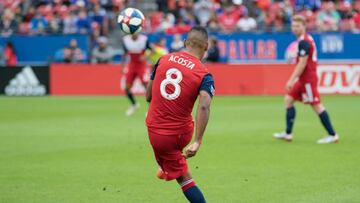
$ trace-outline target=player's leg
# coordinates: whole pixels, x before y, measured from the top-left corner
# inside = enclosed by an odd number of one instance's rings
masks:
[[[192,138],[193,130],[194,127],[192,123],[189,127],[190,131],[181,135],[179,140],[177,144],[178,144],[178,152],[182,155],[178,158],[181,160],[177,163],[182,163],[181,167],[178,167],[183,169],[184,173],[180,176],[176,178],[177,181],[181,187],[184,194],[187,199],[192,203],[204,203],[206,202],[204,197],[201,191],[197,186],[190,173],[188,169],[186,160],[183,155],[182,152],[185,147],[189,144]]]
[[[204,197],[201,191],[197,186],[195,182],[192,178],[191,174],[188,172],[176,179],[179,184],[180,185],[185,196],[191,203],[204,203],[206,202]]]
[[[144,63],[140,66],[142,67],[139,67],[138,72],[138,76],[142,84],[145,89],[147,88],[148,80],[147,76],[148,77],[150,77],[146,74],[147,70],[147,65],[148,64]]]
[[[196,186],[195,182],[192,178],[191,174],[188,172],[188,168],[186,160],[182,154],[182,150],[191,140],[193,132],[193,126],[189,126],[190,129],[188,133],[184,133],[179,136],[172,136],[158,135],[154,129],[148,129],[150,142],[152,146],[156,160],[160,168],[157,175],[160,179],[163,179],[168,181],[176,179],[179,184],[180,185],[185,196],[190,202],[195,203],[204,203],[205,199],[200,189]]]
[[[286,127],[284,132],[274,134],[274,137],[278,139],[283,139],[287,141],[292,141],[292,132],[295,120],[296,112],[296,110],[294,106],[295,100],[292,96],[287,94],[284,98],[284,103],[286,111],[285,117],[285,121]]]
[[[292,134],[293,126],[295,121],[296,111],[294,104],[295,101],[292,96],[288,95],[286,95],[284,101],[286,109],[286,128],[285,132],[288,134]]]
[[[336,133],[331,122],[330,117],[328,113],[322,103],[311,104],[313,111],[318,115],[323,126],[327,132],[328,134],[329,135],[317,141],[319,142],[316,143],[323,144],[337,142],[338,142],[339,138],[339,137]]]
[[[131,116],[139,106],[132,92],[131,91],[132,86],[136,77],[136,73],[135,73],[131,71],[127,73],[126,77],[126,81],[125,92],[127,97],[131,103],[131,105],[126,112],[127,117],[128,116]]]
[[[136,101],[134,96],[131,91],[132,85],[126,85],[125,89],[126,95],[131,103],[131,105],[136,105],[137,102]]]

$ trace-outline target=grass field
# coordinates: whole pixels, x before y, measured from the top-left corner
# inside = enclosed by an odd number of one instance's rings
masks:
[[[141,202],[157,203],[162,202],[172,203],[186,202],[176,182],[164,182],[157,179],[155,173],[157,168],[147,136],[144,122],[146,107],[145,101],[138,113],[129,119],[123,115],[129,103],[122,97],[20,97],[12,98],[0,97],[0,203],[7,203],[98,202],[136,203]],[[295,126],[295,140],[291,143],[273,140],[272,133],[283,129],[283,118],[282,97],[216,97],[213,103],[210,122],[204,138],[204,142],[197,156],[188,161],[195,179],[210,203],[232,202],[257,203],[360,203],[360,97],[352,96],[347,97],[333,96],[324,98],[324,102],[327,107],[336,129],[342,138],[339,144],[321,145],[315,144],[316,140],[325,135],[319,120],[307,106],[297,105],[297,120]]]

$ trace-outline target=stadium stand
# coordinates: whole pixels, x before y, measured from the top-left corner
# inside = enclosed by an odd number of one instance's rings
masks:
[[[360,1],[356,0],[332,1],[312,1],[288,0],[280,1],[260,0],[256,1],[244,0],[161,0],[153,1],[93,0],[1,0],[0,5],[0,10],[2,14],[0,25],[2,35],[8,35],[13,33],[30,34],[71,34],[75,33],[90,34],[96,38],[101,35],[109,36],[109,31],[116,29],[115,17],[122,8],[133,5],[146,11],[148,19],[145,32],[183,33],[195,24],[211,27],[220,27],[222,32],[234,32],[244,30],[235,26],[247,18],[256,20],[256,31],[288,31],[291,16],[295,13],[299,13],[305,16],[308,22],[309,29],[316,31],[350,31],[357,32],[360,27],[359,13],[360,9]]]
[[[343,0],[331,1],[309,0],[305,1],[301,0],[0,0],[0,11],[2,15],[0,21],[0,37],[9,37],[15,34],[22,36],[49,36],[60,35],[64,36],[79,35],[87,36],[91,42],[86,49],[84,44],[80,42],[88,57],[76,61],[91,62],[91,50],[96,49],[98,37],[107,37],[109,45],[115,49],[114,55],[117,59],[121,54],[121,38],[123,34],[118,28],[116,17],[121,10],[126,7],[136,7],[143,11],[146,17],[144,32],[149,33],[159,33],[171,35],[186,33],[194,25],[206,26],[211,33],[245,33],[249,32],[266,33],[290,32],[290,17],[296,13],[305,16],[307,23],[307,29],[311,32],[339,32],[360,33],[360,0]],[[64,61],[60,58],[68,50],[64,48],[65,52],[59,51],[49,61]],[[181,38],[177,35],[174,39],[179,41],[177,45],[181,44]],[[172,41],[166,43],[170,50]],[[172,46],[177,46],[175,41]],[[173,51],[179,49],[175,47]]]

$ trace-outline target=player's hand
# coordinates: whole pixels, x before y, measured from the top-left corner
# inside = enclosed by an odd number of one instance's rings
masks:
[[[291,90],[294,84],[294,82],[290,80],[286,83],[285,89],[288,91]]]
[[[186,151],[185,149],[185,155],[184,153],[185,158],[189,158],[195,156],[200,147],[200,143],[198,142],[194,142],[194,143],[187,147]]]

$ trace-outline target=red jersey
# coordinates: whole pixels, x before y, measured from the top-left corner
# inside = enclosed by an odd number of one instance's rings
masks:
[[[225,12],[219,15],[218,18],[220,23],[223,27],[225,31],[229,31],[233,30],[236,26],[237,23],[240,18],[240,13],[236,12],[238,10],[234,10],[230,13],[227,13]]]
[[[204,90],[213,96],[214,90],[214,81],[208,71],[198,58],[185,52],[176,52],[162,56],[155,67],[150,80],[153,80],[152,92],[152,96],[146,121],[149,130],[156,130],[156,133],[162,135],[178,135],[193,129],[193,125],[192,110],[200,90]]]
[[[307,63],[304,71],[299,78],[300,82],[317,82],[317,52],[315,43],[311,35],[310,35],[306,33],[298,39],[298,56],[296,61],[298,64],[299,60],[299,57],[308,55],[308,58]]]
[[[5,61],[7,66],[16,66],[17,64],[17,58],[16,54],[15,54],[13,49],[6,47],[4,50]]]
[[[147,36],[141,34],[135,39],[133,39],[131,35],[127,35],[123,37],[123,46],[124,50],[130,57],[130,62],[128,63],[144,63],[144,61],[140,59],[145,53],[146,49],[149,49],[149,44]]]

